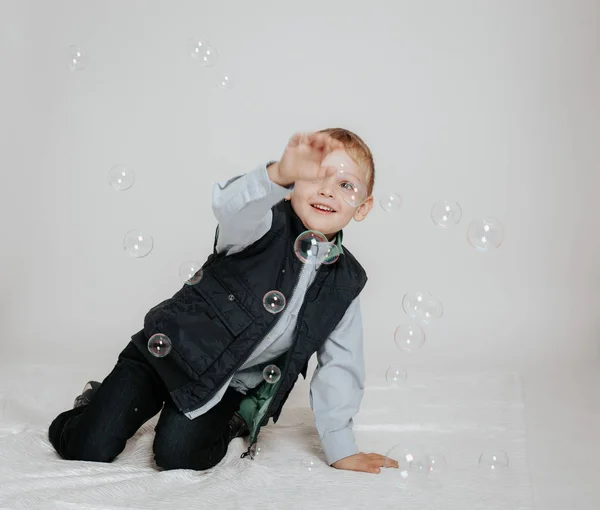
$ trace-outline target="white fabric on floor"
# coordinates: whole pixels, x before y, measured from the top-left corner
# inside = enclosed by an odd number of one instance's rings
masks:
[[[511,374],[436,375],[411,374],[410,382],[404,389],[392,389],[384,380],[368,385],[361,410],[355,421],[354,428],[358,444],[363,451],[385,453],[396,444],[419,448],[426,453],[444,455],[448,464],[446,474],[420,481],[402,480],[397,469],[385,469],[378,475],[337,470],[325,465],[311,411],[307,404],[308,381],[302,381],[292,395],[278,424],[262,428],[259,444],[262,449],[254,461],[239,458],[246,447],[246,439],[234,439],[224,460],[213,469],[203,472],[182,470],[158,471],[153,463],[151,451],[156,417],[145,424],[128,444],[126,449],[112,464],[66,461],[59,458],[47,440],[47,427],[56,414],[68,407],[87,379],[78,371],[39,366],[4,367],[0,379],[0,507],[13,509],[66,508],[72,509],[245,508],[355,508],[500,509],[523,510],[532,508],[532,495],[526,457],[522,394],[518,377]],[[478,466],[478,457],[484,450],[506,450],[511,466],[499,475],[493,476]],[[301,463],[308,458],[317,460],[317,468],[309,472]]]

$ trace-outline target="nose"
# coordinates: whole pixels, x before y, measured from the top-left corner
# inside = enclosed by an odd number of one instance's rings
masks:
[[[319,196],[331,199],[334,198],[333,193],[331,189],[331,185],[325,182],[323,182],[321,187],[319,191]]]

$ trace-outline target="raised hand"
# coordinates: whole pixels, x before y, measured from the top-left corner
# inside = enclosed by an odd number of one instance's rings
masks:
[[[271,180],[283,186],[289,186],[297,180],[305,180],[316,181],[324,178],[328,170],[320,165],[327,155],[335,150],[344,148],[343,144],[326,133],[297,133],[290,138],[280,161],[270,166],[268,170]]]

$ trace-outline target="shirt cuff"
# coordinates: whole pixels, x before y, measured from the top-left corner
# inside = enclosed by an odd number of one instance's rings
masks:
[[[321,438],[321,443],[328,465],[330,465],[339,460],[348,456],[359,453],[359,450],[356,445],[354,435],[351,428],[345,428],[328,434]]]
[[[265,164],[264,169],[264,177],[265,175],[267,181],[275,188],[279,190],[285,190],[289,195],[289,192],[293,191],[294,187],[294,183],[284,187],[277,184],[276,184],[269,179],[267,168],[272,164],[277,163],[277,161],[270,161]]]

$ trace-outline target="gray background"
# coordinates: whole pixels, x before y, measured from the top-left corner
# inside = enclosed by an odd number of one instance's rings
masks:
[[[140,329],[145,311],[179,289],[178,267],[185,260],[203,261],[210,251],[215,227],[210,205],[211,185],[281,155],[288,137],[294,132],[340,125],[358,132],[374,150],[377,168],[376,198],[395,190],[405,199],[401,210],[389,215],[377,205],[365,222],[347,227],[346,245],[366,267],[370,278],[363,300],[368,377],[381,377],[391,363],[452,369],[467,366],[557,365],[597,362],[599,322],[600,189],[598,140],[600,135],[599,3],[595,1],[316,2],[0,1],[1,108],[0,265],[0,334],[3,360],[92,365],[105,374],[132,334]],[[403,357],[391,340],[395,326],[407,318],[401,308],[401,296],[412,288],[431,292],[445,303],[444,318],[427,328],[428,342],[417,356]],[[468,221],[490,215],[505,225],[506,239],[502,249],[482,256],[465,241]],[[122,251],[123,234],[134,227],[152,233],[156,245],[149,257],[134,260]],[[433,204],[446,198],[461,203],[464,217],[458,226],[442,231],[428,217]],[[186,41],[191,36],[206,38],[220,51],[217,66],[204,69],[187,56]],[[136,185],[119,194],[107,185],[107,172],[117,163],[136,171]],[[80,45],[91,59],[85,71],[69,71],[67,47]],[[215,85],[222,74],[231,74],[236,85],[223,92]]]

